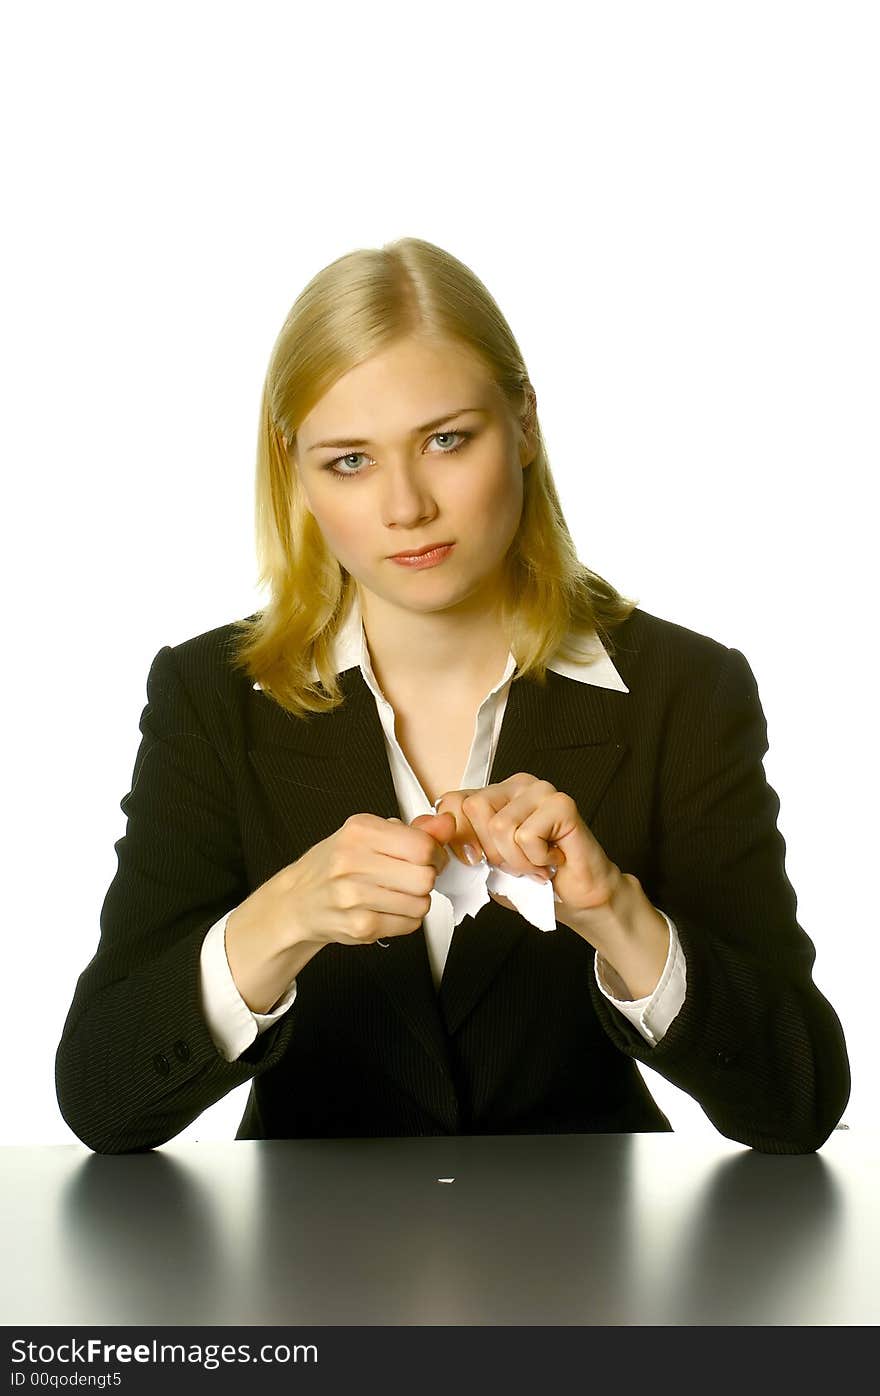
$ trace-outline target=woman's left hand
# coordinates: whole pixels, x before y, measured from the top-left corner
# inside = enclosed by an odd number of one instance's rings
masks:
[[[548,782],[528,773],[519,773],[500,783],[479,789],[448,792],[437,803],[437,814],[420,816],[416,821],[466,863],[463,847],[468,844],[475,850],[477,862],[484,851],[490,864],[516,874],[551,876],[554,884],[557,920],[565,924],[608,905],[623,876],[619,868],[609,859],[580,816],[574,800]],[[490,892],[496,902],[515,910],[507,898]],[[431,827],[449,815],[455,820],[454,832],[446,823]]]

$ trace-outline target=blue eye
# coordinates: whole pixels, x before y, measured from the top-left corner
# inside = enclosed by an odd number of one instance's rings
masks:
[[[349,461],[358,458],[362,453],[355,452],[334,459],[326,463],[322,468],[341,481],[356,478],[365,472],[361,470],[343,471],[336,468],[339,462]],[[442,431],[432,434],[431,440],[441,437],[460,437],[461,441],[458,445],[441,450],[440,454],[452,454],[462,449],[475,433],[467,431]]]

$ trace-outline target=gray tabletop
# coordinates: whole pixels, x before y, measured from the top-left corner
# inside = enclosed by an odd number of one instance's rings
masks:
[[[4,1208],[3,1324],[206,1324],[511,1325],[876,1324],[880,1307],[879,1136],[838,1130],[817,1155],[765,1156],[714,1134],[503,1136],[169,1144],[146,1155],[99,1156],[78,1145],[0,1148]]]

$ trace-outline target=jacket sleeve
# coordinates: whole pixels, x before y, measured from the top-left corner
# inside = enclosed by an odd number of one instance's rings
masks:
[[[784,867],[785,844],[777,826],[779,799],[764,777],[763,757],[768,748],[766,723],[753,673],[741,652],[727,648],[698,713],[693,694],[685,695],[669,725],[656,802],[654,876],[642,889],[675,922],[688,967],[685,1003],[660,1042],[651,1049],[592,986],[594,1003],[604,1028],[619,1049],[653,1069],[696,1100],[715,1127],[726,1137],[767,1153],[808,1153],[821,1147],[839,1120],[850,1095],[850,1071],[843,1031],[835,1011],[811,979],[816,947],[796,920],[796,897]]]
[[[73,1132],[95,1152],[114,1153],[149,1149],[168,1141],[229,1091],[278,1063],[293,1029],[293,1011],[261,1035],[236,1061],[228,1062],[216,1048],[203,1013],[200,992],[200,951],[210,926],[249,895],[243,861],[233,786],[216,746],[209,741],[179,677],[172,649],[165,645],[154,658],[147,678],[147,702],[140,720],[141,742],[136,756],[130,792],[120,802],[127,819],[124,835],[115,845],[119,865],[101,906],[98,950],[78,980],[55,1057],[56,1090],[61,1113]]]

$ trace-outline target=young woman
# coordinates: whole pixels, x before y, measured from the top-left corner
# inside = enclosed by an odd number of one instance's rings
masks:
[[[274,346],[264,388],[257,461],[257,532],[266,609],[158,652],[150,669],[118,866],[102,907],[100,945],[78,982],[56,1058],[57,1095],[66,1122],[91,1149],[113,1153],[161,1145],[232,1088],[254,1082],[237,1138],[670,1130],[635,1064],[643,1062],[691,1095],[722,1134],[768,1153],[813,1152],[827,1139],[849,1099],[849,1064],[840,1021],[811,978],[816,949],[799,925],[776,820],[780,803],[765,779],[766,726],[754,678],[741,652],[641,610],[578,561],[551,476],[530,381],[510,328],[483,284],[455,258],[426,241],[410,239],[340,257],[311,280],[295,303]],[[553,887],[529,885],[552,909],[547,930],[515,891],[533,877]]]

